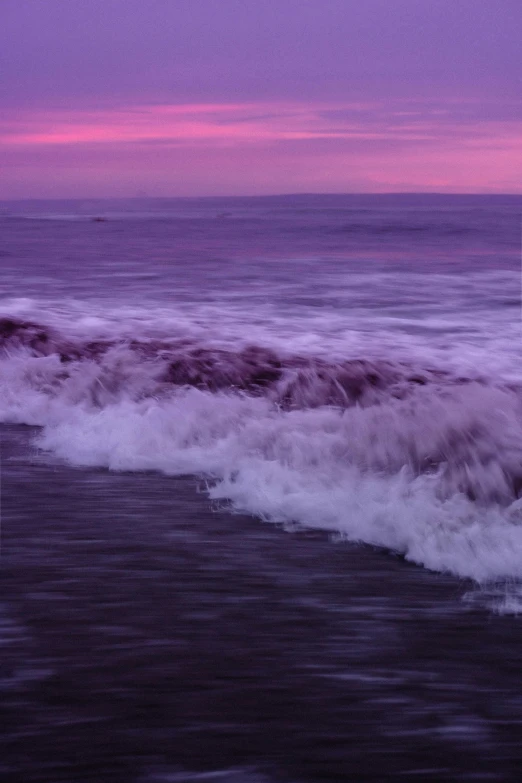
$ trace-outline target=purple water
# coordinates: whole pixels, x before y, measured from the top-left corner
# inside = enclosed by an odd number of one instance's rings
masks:
[[[456,780],[515,780],[521,757],[516,741],[522,702],[518,695],[519,612],[522,608],[522,409],[519,197],[313,196],[236,199],[1,204],[0,407],[2,434],[4,617],[6,660],[4,707],[10,728],[1,761],[10,780],[238,781],[384,779]]]

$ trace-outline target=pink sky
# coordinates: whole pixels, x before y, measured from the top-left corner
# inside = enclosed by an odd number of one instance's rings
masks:
[[[281,14],[270,0],[240,6],[233,0],[223,0],[216,14],[216,4],[206,0],[195,6],[158,0],[150,6],[149,16],[134,0],[109,0],[109,7],[92,0],[86,7],[103,15],[103,25],[76,5],[47,0],[45,15],[38,0],[5,0],[8,9],[4,53],[7,69],[0,118],[0,198],[162,195],[264,194],[282,192],[358,192],[417,191],[522,193],[522,104],[517,89],[521,70],[510,31],[517,6],[506,0],[505,10],[490,18],[478,0],[472,20],[457,14],[448,0],[440,0],[455,28],[441,34],[441,18],[421,0],[396,0],[394,17],[382,0],[369,0],[363,13],[355,2],[331,0],[326,6],[310,0],[286,0],[298,14]],[[298,48],[294,37],[307,33]],[[159,10],[168,24],[160,26]]]

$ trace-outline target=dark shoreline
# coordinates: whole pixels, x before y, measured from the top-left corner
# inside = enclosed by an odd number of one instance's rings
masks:
[[[461,599],[471,583],[431,573],[384,552],[337,542],[317,532],[289,533],[249,517],[214,510],[195,479],[77,469],[36,458],[30,440],[34,428],[4,424],[1,429],[2,485],[3,658],[1,711],[7,731],[0,745],[0,768],[12,783],[57,783],[61,781],[189,781],[192,773],[216,773],[211,779],[227,782],[433,780],[517,780],[522,761],[520,744],[522,628],[516,617],[500,617]]]

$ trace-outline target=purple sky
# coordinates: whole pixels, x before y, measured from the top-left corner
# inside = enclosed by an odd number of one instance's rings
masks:
[[[521,0],[190,0],[0,0],[0,198],[98,196],[239,194],[285,192],[416,191],[479,192],[522,192],[522,4]]]

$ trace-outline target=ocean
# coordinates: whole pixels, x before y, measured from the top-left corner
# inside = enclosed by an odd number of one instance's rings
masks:
[[[520,780],[522,707],[522,390],[521,239],[522,197],[405,194],[7,202],[0,203],[0,407],[2,522],[0,625],[3,737],[0,741],[0,772],[12,783],[84,781],[260,783],[409,780],[442,781]]]

